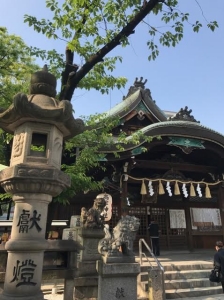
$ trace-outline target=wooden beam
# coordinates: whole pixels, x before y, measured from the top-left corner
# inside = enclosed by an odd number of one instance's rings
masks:
[[[136,165],[135,163],[135,168],[148,169],[158,169],[169,170],[173,168],[174,169],[180,171],[185,171],[201,173],[216,173],[218,169],[217,167],[211,166],[200,165],[183,163],[167,162],[156,161],[150,160],[139,160],[135,159]]]

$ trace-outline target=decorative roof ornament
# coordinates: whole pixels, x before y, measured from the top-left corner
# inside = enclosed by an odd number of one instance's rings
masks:
[[[143,82],[143,76],[142,78],[141,76],[139,80],[136,76],[136,78],[133,86],[130,87],[128,93],[126,97],[123,97],[123,101],[124,100],[129,96],[131,95],[138,90],[142,90],[144,94],[147,94],[151,99],[151,91],[149,89],[145,89],[145,84],[147,83],[147,79],[146,78]]]
[[[147,83],[147,79],[145,79],[144,83],[143,81],[143,77],[140,77],[140,80],[138,80],[137,76],[134,83],[134,87],[138,87],[136,88],[141,87],[143,89],[145,89],[145,84]]]
[[[198,121],[194,118],[195,117],[191,115],[192,111],[190,108],[189,110],[187,106],[184,107],[186,108],[181,108],[180,111],[173,116],[167,119],[170,121],[174,121],[179,120],[184,121],[188,121],[200,123],[200,121]]]

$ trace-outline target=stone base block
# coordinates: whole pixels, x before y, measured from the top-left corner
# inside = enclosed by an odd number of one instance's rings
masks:
[[[24,296],[18,295],[20,296],[14,295],[5,294],[3,291],[1,295],[0,293],[0,300],[44,300],[44,296],[42,292],[39,293],[35,295],[29,296]]]
[[[97,268],[99,273],[98,290],[98,300],[106,300],[104,299],[111,300],[118,299],[137,300],[137,276],[140,272],[140,265],[137,263],[117,263],[105,264],[101,261],[97,261]]]
[[[75,286],[73,296],[73,300],[97,300],[98,294],[98,277],[80,277],[74,279],[74,284]]]
[[[80,252],[80,260],[83,261],[95,261],[102,258],[98,251],[98,244],[100,239],[104,238],[105,234],[103,230],[104,229],[93,229],[79,228],[78,231],[78,233],[80,237],[79,241],[80,243],[84,248],[85,249]]]
[[[79,277],[89,276],[87,277],[89,277],[98,275],[97,274],[96,265],[96,261],[91,261],[87,262],[79,262],[78,265],[78,271]]]

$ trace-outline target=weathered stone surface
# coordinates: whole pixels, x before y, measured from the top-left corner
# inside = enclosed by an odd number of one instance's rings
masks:
[[[140,272],[140,265],[137,263],[118,263],[106,264],[101,261],[97,261],[97,269],[99,274],[98,289],[98,300],[106,300],[104,299],[111,300],[118,299],[137,300],[137,276]]]
[[[94,201],[93,207],[88,210],[88,211],[83,207],[81,211],[81,219],[82,225],[84,228],[93,229],[103,229],[104,227],[104,217],[103,212],[104,208],[106,205],[106,200],[103,198],[96,198]]]
[[[78,276],[75,280],[75,286],[74,291],[73,300],[96,300],[98,291],[98,276],[96,268],[96,261],[101,258],[100,254],[99,254],[97,249],[99,240],[105,235],[103,229],[90,228],[86,228],[80,227],[82,228],[78,228],[78,232],[81,244],[84,248],[84,250],[80,251],[80,260],[78,263]]]
[[[138,263],[129,263],[131,264],[123,263],[116,263],[106,264],[101,261],[97,261],[97,270],[100,275],[104,277],[108,277],[115,276],[120,277],[121,275],[126,276],[135,276],[139,274],[140,272],[140,264]]]
[[[103,229],[93,229],[83,228],[79,228],[78,233],[80,237],[80,242],[84,249],[80,254],[80,258],[82,262],[87,261],[93,261],[95,264],[96,260],[97,260],[101,258],[100,254],[98,252],[98,243],[100,239],[104,236],[104,232]]]
[[[156,299],[160,300],[161,299],[165,299],[164,288],[164,279],[163,272],[157,268],[153,269],[151,268],[149,272],[149,281],[148,279],[149,285],[149,297],[156,300]]]
[[[52,124],[58,128],[62,132],[64,137],[67,138],[73,136],[82,132],[84,128],[84,122],[80,119],[74,119],[72,105],[68,100],[59,101],[53,98],[56,94],[55,85],[55,78],[53,81],[53,75],[47,72],[46,70],[36,72],[32,75],[31,82],[30,95],[19,93],[14,97],[12,105],[0,115],[0,127],[11,134],[21,125],[26,122],[32,121],[32,122]],[[39,80],[42,82],[37,82]]]
[[[56,80],[53,75],[47,73],[46,68],[42,71],[35,73],[31,80],[31,95],[17,94],[14,98],[13,104],[7,110],[0,114],[0,126],[6,131],[14,134],[11,157],[10,167],[3,170],[0,174],[0,183],[5,190],[13,195],[12,199],[15,203],[15,208],[10,241],[6,243],[5,248],[8,252],[8,258],[5,277],[4,289],[0,297],[1,300],[44,300],[41,290],[41,285],[44,251],[48,246],[45,235],[48,205],[52,200],[52,196],[57,196],[63,189],[70,186],[70,178],[60,170],[63,138],[79,133],[83,128],[83,121],[74,119],[71,105],[67,100],[59,102],[53,98],[55,94]],[[67,274],[69,279],[76,275],[70,264],[71,268]]]
[[[98,277],[96,276],[97,277],[91,276],[93,277],[88,276],[90,277],[83,277],[75,278],[75,285],[73,297],[73,300],[79,300],[83,299],[88,300],[97,300],[98,286]]]
[[[122,262],[122,255],[124,258],[128,256],[134,257],[133,248],[133,243],[135,239],[137,231],[138,231],[140,223],[139,219],[133,216],[126,215],[119,220],[117,224],[113,229],[112,236],[110,233],[108,225],[105,225],[104,232],[105,230],[105,235],[104,239],[100,240],[98,246],[98,250],[100,254],[102,254],[104,261],[109,262],[109,259],[112,258],[110,261],[119,259],[119,262]],[[120,250],[121,247],[121,252]]]
[[[97,276],[96,267],[96,262],[95,260],[93,261],[79,261],[78,264],[78,272],[79,276],[88,276],[86,277],[91,276]]]
[[[70,186],[70,177],[66,174],[59,170],[52,168],[45,167],[45,168],[36,165],[31,166],[26,164],[20,164],[5,169],[0,172],[0,183],[7,193],[14,194],[23,192],[26,193],[35,193],[49,194],[52,196],[56,196],[61,193],[63,189]]]

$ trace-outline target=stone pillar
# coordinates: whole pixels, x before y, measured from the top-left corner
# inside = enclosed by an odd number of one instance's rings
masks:
[[[75,286],[73,300],[97,300],[98,286],[98,274],[96,268],[96,264],[97,260],[101,259],[101,256],[98,251],[98,242],[103,238],[105,234],[103,229],[96,229],[80,228],[78,232],[80,238],[79,243],[85,248],[80,253],[80,260],[78,263],[78,276],[75,280]]]
[[[0,172],[0,182],[5,191],[11,194],[12,198],[15,203],[15,208],[11,235],[11,239],[6,243],[5,247],[8,252],[8,258],[3,292],[0,296],[0,300],[14,300],[18,299],[27,300],[40,300],[44,299],[41,289],[41,285],[43,262],[43,256],[44,250],[48,248],[48,244],[45,238],[48,204],[52,201],[52,197],[59,195],[63,189],[70,186],[70,178],[60,170],[61,164],[62,146],[64,137],[75,135],[76,130],[74,126],[76,122],[73,117],[71,104],[67,101],[61,101],[60,103],[54,98],[56,94],[56,78],[48,72],[45,67],[45,70],[34,73],[31,79],[30,95],[18,94],[14,97],[13,104],[4,112],[0,114],[0,126],[6,131],[14,134],[11,157],[10,167]]]
[[[44,299],[40,289],[41,283],[43,259],[43,252],[47,247],[47,242],[44,237],[45,235],[45,227],[47,208],[48,204],[51,200],[51,196],[43,194],[37,194],[39,195],[22,193],[12,197],[15,202],[15,209],[12,228],[11,239],[6,244],[6,248],[8,251],[8,257],[4,288],[4,295],[2,295],[1,299],[15,299],[18,297],[22,297],[22,299]]]
[[[75,216],[71,216],[70,227],[71,228],[65,228],[63,231],[62,239],[65,240],[72,240],[77,241],[79,244],[81,239],[78,234],[78,231],[80,227],[80,217],[81,216],[77,215]],[[73,298],[74,288],[74,275],[73,277],[65,279],[64,292],[64,300],[70,300]],[[78,263],[80,260],[80,251],[76,251],[78,252],[71,253],[69,263],[71,268],[78,268]]]
[[[137,276],[140,272],[140,263],[105,263],[102,261],[97,261],[97,270],[99,274],[98,291],[98,300],[113,300],[118,299],[137,300]]]
[[[133,250],[133,242],[135,239],[140,223],[139,219],[133,216],[126,215],[121,218],[113,229],[112,235],[109,231],[109,228],[105,226],[105,238],[99,241],[98,250],[101,255],[101,260],[97,261],[97,270],[99,275],[98,288],[98,300],[105,300],[126,299],[137,300],[137,277],[140,272],[140,264],[135,262],[135,258]]]
[[[165,294],[164,279],[164,275],[163,271],[157,268],[150,268],[148,275],[149,277],[148,282],[149,288],[148,286],[149,292],[149,299],[152,300],[165,300]]]

